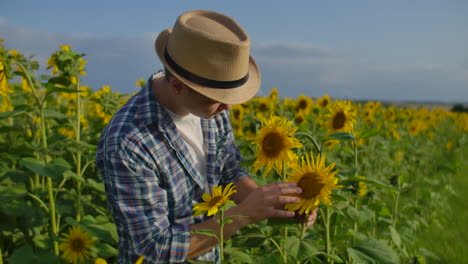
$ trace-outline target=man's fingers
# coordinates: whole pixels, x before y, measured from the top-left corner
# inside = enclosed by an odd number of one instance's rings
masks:
[[[275,206],[280,206],[282,207],[287,204],[292,203],[296,203],[300,202],[300,199],[298,197],[286,196],[280,196],[278,197],[277,197],[275,202]]]
[[[266,185],[262,187],[266,194],[271,195],[280,195],[297,194],[302,192],[301,188],[297,187],[296,183],[290,183],[282,182],[280,183],[275,183]]]
[[[294,217],[295,213],[290,211],[278,209],[274,209],[271,217],[275,218],[287,218]]]
[[[307,221],[306,226],[308,227],[312,226],[315,222],[317,218],[317,209],[315,209],[315,211],[314,209],[308,217],[307,216]]]

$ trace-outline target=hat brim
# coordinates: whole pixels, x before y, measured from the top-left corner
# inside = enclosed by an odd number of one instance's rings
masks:
[[[172,27],[161,32],[155,40],[155,50],[161,62],[175,77],[194,90],[213,100],[226,104],[241,104],[253,98],[259,90],[261,82],[261,75],[256,63],[252,56],[249,57],[249,79],[242,85],[235,88],[215,88],[203,86],[186,79],[175,72],[167,62],[164,56],[164,54],[168,40],[172,30]]]

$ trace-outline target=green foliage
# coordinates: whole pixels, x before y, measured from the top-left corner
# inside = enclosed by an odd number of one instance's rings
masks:
[[[442,113],[383,108],[372,111],[372,118],[359,115],[368,106],[355,106],[358,117],[353,133],[343,131],[329,135],[322,119],[327,113],[326,109],[315,106],[307,114],[296,135],[305,146],[298,153],[327,153],[327,161],[336,163],[338,183],[344,187],[331,194],[332,206],[321,205],[316,223],[306,231],[298,219],[272,219],[248,226],[236,233],[225,243],[226,263],[463,263],[467,258],[468,239],[463,230],[468,230],[468,216],[463,195],[467,188],[468,154],[466,130],[466,116]],[[96,146],[103,127],[128,96],[123,96],[106,88],[93,93],[79,84],[79,75],[83,75],[83,56],[64,46],[51,57],[49,68],[53,68],[54,74],[37,77],[38,64],[32,58],[6,51],[0,44],[0,55],[6,65],[6,77],[10,82],[8,95],[0,95],[0,229],[0,250],[4,263],[61,263],[60,254],[54,246],[60,243],[60,237],[71,226],[81,226],[97,240],[92,251],[93,258],[100,257],[114,264],[117,256],[117,231],[107,207],[103,184],[94,165]],[[281,99],[271,102],[264,98],[242,105],[243,117],[240,123],[233,123],[239,148],[245,159],[242,165],[248,169],[257,183],[262,184],[282,180],[274,171],[265,176],[259,171],[254,173],[251,168],[255,158],[255,150],[251,143],[261,125],[258,119],[263,115],[277,114],[295,121],[297,106]],[[422,120],[425,125],[412,132],[409,128],[413,120]],[[212,231],[197,230],[192,233],[214,236]],[[227,224],[240,215],[225,218]]]

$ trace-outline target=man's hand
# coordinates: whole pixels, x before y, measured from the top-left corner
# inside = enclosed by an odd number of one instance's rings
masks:
[[[316,209],[311,212],[311,213],[307,215],[303,214],[302,215],[296,214],[295,216],[296,220],[300,223],[306,223],[306,227],[310,227],[311,226],[316,222],[317,216],[317,210],[319,209]]]
[[[245,199],[237,206],[232,210],[236,210],[236,214],[247,216],[249,217],[249,222],[252,223],[258,222],[268,218],[277,217],[283,218],[292,217],[296,214],[287,210],[283,209],[286,204],[291,203],[296,203],[300,201],[300,198],[288,196],[291,195],[301,193],[302,191],[295,183],[277,182],[258,187],[256,190],[251,191]]]

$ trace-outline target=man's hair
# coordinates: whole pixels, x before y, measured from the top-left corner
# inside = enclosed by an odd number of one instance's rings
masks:
[[[164,68],[164,72],[166,81],[169,81],[171,77],[173,77],[172,73],[165,67]]]

